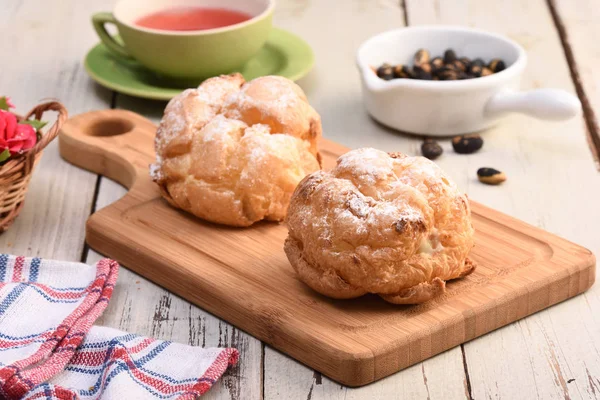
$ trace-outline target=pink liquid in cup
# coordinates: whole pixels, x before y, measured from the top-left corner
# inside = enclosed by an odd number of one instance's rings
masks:
[[[252,16],[243,12],[222,8],[196,7],[180,7],[178,8],[172,8],[152,13],[138,19],[135,23],[135,25],[146,28],[171,31],[188,31],[214,29],[228,26],[236,24],[252,19]]]

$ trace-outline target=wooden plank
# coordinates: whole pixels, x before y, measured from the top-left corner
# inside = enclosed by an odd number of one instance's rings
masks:
[[[236,347],[241,354],[237,366],[228,369],[222,377],[203,398],[214,399],[250,400],[260,398],[262,390],[262,343],[253,337],[164,289],[132,271],[122,267],[112,298],[107,309],[97,323],[130,332],[176,342],[205,347]],[[146,102],[125,96],[119,95],[116,102],[117,107],[124,107],[141,111],[156,121],[161,116],[165,105],[160,102]],[[106,178],[101,178],[96,205],[96,211],[116,201],[127,192],[125,188],[117,183]],[[90,249],[86,262],[91,263],[96,262],[103,256]]]
[[[404,151],[410,154],[417,154],[420,141],[400,136],[374,123],[364,110],[360,97],[360,86],[354,60],[354,49],[366,38],[382,29],[403,26],[403,16],[396,0],[379,0],[375,3],[353,0],[342,3],[330,2],[311,2],[307,0],[279,0],[275,12],[275,25],[289,30],[305,38],[315,51],[316,61],[315,69],[306,77],[298,82],[304,89],[311,103],[320,113],[323,121],[324,135],[350,147],[373,145],[391,151]],[[297,374],[298,369],[307,369],[296,361],[266,346],[265,351],[264,370],[265,383],[264,394],[266,398],[294,398],[305,397],[306,393],[285,391],[281,388],[292,388],[302,380],[309,388],[312,381],[312,369],[306,376]],[[432,367],[426,369],[427,375],[431,381],[446,381],[448,393],[464,393],[465,376],[462,370],[450,369],[429,359],[425,364]],[[155,121],[161,117],[165,104],[161,102],[150,102],[120,95],[117,102],[118,107],[136,111]],[[378,387],[396,388],[400,385],[413,385],[412,376],[397,374],[378,383]],[[355,389],[340,387],[336,384],[323,386],[324,390],[314,392],[313,396],[327,397],[339,392],[351,394]],[[456,358],[453,364],[462,365],[461,352],[451,351],[452,356]],[[323,35],[313,26],[328,26],[329,34]],[[372,385],[360,389],[361,396],[367,396]],[[276,397],[270,396],[274,389],[280,394]],[[322,382],[332,382],[324,377]]]
[[[420,140],[398,134],[374,122],[367,114],[362,103],[359,75],[355,65],[355,51],[360,44],[369,37],[384,30],[404,26],[404,14],[397,0],[381,0],[370,2],[355,0],[341,2],[297,0],[279,0],[274,17],[274,23],[297,34],[306,40],[314,50],[316,61],[315,68],[309,75],[298,82],[306,92],[310,102],[321,115],[325,137],[351,148],[371,146],[390,151],[400,151],[413,155],[419,152]],[[441,398],[458,398],[465,393],[464,388],[465,377],[460,349],[455,349],[370,385],[360,388],[343,387],[268,346],[265,349],[265,382],[264,394],[266,399],[297,398],[325,399],[341,397],[356,398],[386,398],[383,394],[395,393],[398,388],[413,388],[416,393],[427,393],[427,385],[424,378],[414,379],[420,368],[424,368],[432,399]],[[314,26],[327,26],[327,35],[320,30]],[[445,382],[443,388],[434,382]],[[448,397],[443,397],[443,390],[447,390]]]
[[[468,192],[470,197],[533,224],[583,244],[597,254],[600,250],[600,238],[593,220],[598,220],[597,202],[600,197],[600,180],[586,142],[585,124],[582,118],[560,123],[548,123],[515,115],[496,128],[485,133],[486,144],[481,152],[467,157],[445,155],[439,162]],[[591,398],[599,395],[598,384],[600,361],[598,346],[600,332],[597,315],[599,290],[597,285],[583,295],[466,344],[465,351],[473,398]],[[504,2],[484,1],[469,1],[458,3],[431,1],[409,1],[407,5],[410,22],[416,24],[461,24],[489,30],[507,35],[524,46],[528,53],[529,61],[522,84],[523,88],[556,87],[575,92],[563,50],[546,3],[542,1],[521,2],[517,0]],[[491,166],[505,171],[509,178],[502,187],[487,187],[475,182],[475,170],[482,166]],[[589,26],[580,28],[589,33]]]
[[[373,146],[386,151],[402,151],[408,154],[418,154],[420,140],[399,134],[374,122],[366,112],[362,102],[359,75],[355,61],[355,51],[362,42],[371,36],[384,30],[402,27],[404,23],[403,13],[397,0],[379,0],[375,1],[353,0],[341,2],[317,2],[306,0],[287,0],[278,2],[273,23],[300,36],[310,44],[314,51],[316,60],[314,70],[298,82],[306,93],[311,104],[322,117],[324,137],[350,148]],[[328,27],[325,34],[314,26]]]
[[[265,347],[265,370],[271,372],[265,374],[264,399],[347,399],[428,399],[435,400],[468,398],[466,379],[463,373],[461,347],[456,347],[432,358],[412,366],[400,372],[387,377],[373,384],[357,388],[351,388],[339,384],[270,347]]]
[[[108,90],[96,88],[85,74],[82,64],[83,55],[95,40],[89,20],[90,13],[106,6],[94,3],[74,2],[50,2],[35,0],[8,0],[3,2],[0,14],[0,52],[3,56],[0,77],[1,95],[10,95],[21,113],[26,111],[48,97],[56,98],[63,102],[71,114],[79,113],[90,109],[105,108],[110,104],[111,94]],[[23,211],[12,227],[0,237],[0,250],[12,253],[79,261],[82,253],[85,221],[90,211],[96,180],[96,175],[71,166],[59,158],[56,140],[45,151],[32,179]]]
[[[587,389],[582,392],[580,392],[582,397],[583,397],[585,393],[592,393],[590,388],[594,387],[590,382],[595,382],[594,378],[598,376],[598,374],[593,372],[587,372],[587,370],[590,365],[593,366],[598,364],[597,351],[593,343],[598,343],[597,337],[594,336],[594,332],[597,332],[598,322],[597,317],[595,317],[591,310],[598,310],[598,296],[595,291],[593,292],[589,292],[585,297],[586,300],[591,299],[593,301],[588,304],[583,302],[578,302],[578,305],[575,307],[570,305],[573,301],[565,303],[553,309],[557,309],[560,307],[565,307],[565,312],[561,313],[560,317],[555,319],[559,320],[554,322],[564,329],[566,324],[570,328],[566,331],[568,334],[561,337],[559,341],[562,345],[561,346],[563,353],[568,355],[571,346],[577,349],[576,355],[568,357],[568,360],[572,361],[575,360],[572,364],[581,372],[581,381],[578,376],[576,381],[567,384],[567,386],[571,386],[576,382],[584,381],[583,385],[588,381],[588,385]],[[14,252],[20,252],[27,251],[27,247],[31,247],[33,249],[43,247],[38,253],[42,255],[49,256],[52,254],[56,254],[55,258],[56,257],[66,257],[70,254],[76,255],[71,259],[76,259],[81,247],[73,246],[69,246],[71,242],[65,242],[66,238],[64,239],[59,239],[64,243],[59,245],[55,243],[51,243],[51,240],[48,240],[46,235],[40,235],[40,237],[34,240],[31,240],[31,245],[27,243],[27,245],[21,244],[24,241],[23,238],[28,238],[33,234],[28,230],[24,230],[18,235],[13,236],[19,239],[19,243],[17,249],[14,250]],[[507,356],[508,363],[504,370],[505,372],[504,377],[513,379],[514,377],[519,375],[520,370],[514,373],[514,364],[519,362],[520,358],[514,358],[509,361]],[[46,214],[57,208],[55,207],[49,207],[47,208],[41,208],[45,211],[40,211],[36,213],[35,217],[32,218],[32,220],[35,218],[35,228],[39,231],[40,224],[40,220],[43,220]],[[91,91],[87,92],[96,95],[99,93],[103,97],[104,101],[108,102],[109,98],[108,92],[106,92],[106,95],[102,94],[103,90],[93,87]],[[43,87],[39,85],[39,81],[37,81],[34,89],[39,89],[38,96],[34,99],[36,100],[47,95],[47,91],[43,90],[42,91]],[[0,247],[1,249],[6,242],[7,248],[9,244],[13,242],[3,239],[7,237],[8,233],[0,237]],[[78,190],[77,193],[68,192],[70,193],[64,196],[67,200],[70,199],[76,198],[76,195],[80,194],[81,190]],[[107,106],[100,104],[99,105],[89,104],[81,109],[87,108],[103,108]],[[78,107],[78,104],[81,99],[77,97],[75,100],[70,102],[74,105],[69,107],[73,112],[74,108],[72,107]],[[575,218],[581,218],[581,216],[586,214],[591,209],[587,208],[576,214]],[[41,11],[48,10],[50,6],[45,7],[40,5],[36,4],[36,8]],[[12,11],[17,7],[16,1],[15,4],[11,4],[5,9]],[[3,91],[6,86],[6,79],[2,80],[2,76],[9,76],[7,74],[0,76],[0,80],[2,82]],[[382,381],[376,385],[372,385],[366,388],[362,388],[358,390],[370,388],[378,388],[384,381]],[[392,378],[401,377],[405,376],[404,373],[400,373],[393,376],[385,381],[387,384],[388,380]],[[584,229],[580,236],[584,236],[590,232],[592,228],[587,228],[589,229]],[[52,204],[52,198],[56,196],[53,193],[49,201],[45,199],[43,204]],[[12,17],[14,14],[6,13],[1,13],[0,18],[5,17]],[[72,15],[69,10],[68,10],[63,7],[59,10],[64,11],[64,15]],[[517,393],[517,389],[522,388],[522,386],[517,384],[512,384],[515,388],[514,393]],[[28,91],[22,91],[22,93],[27,94],[31,93],[32,88],[31,84],[27,90]],[[44,181],[46,181],[49,179],[54,179],[52,174],[47,174]],[[274,371],[273,376],[281,376],[281,371]],[[63,214],[58,221],[63,221],[68,217]],[[581,359],[585,361],[585,363],[580,363],[577,359],[581,356],[585,356]],[[5,21],[2,21],[2,24],[0,24],[0,30],[4,27],[6,27]],[[285,374],[290,376],[288,382],[296,378],[291,374]],[[580,181],[582,185],[585,189],[585,177]],[[540,359],[542,362],[542,367],[544,361],[550,362],[548,361],[552,359],[550,357],[545,360],[541,358]],[[83,22],[87,23],[87,18],[81,18],[79,22]],[[52,230],[49,235],[54,237],[53,233],[57,233],[57,230]],[[591,246],[589,243],[587,247],[592,247],[592,245],[596,243],[592,240],[590,240]],[[66,185],[63,184],[55,187],[55,188],[59,189],[64,187]],[[32,230],[34,226],[33,221],[28,224]],[[525,386],[531,383],[528,379],[526,382],[522,382]],[[583,26],[582,28],[585,33],[589,26],[588,26]],[[513,338],[508,337],[504,337],[503,340],[508,341]],[[22,88],[23,85],[19,84],[18,86],[14,85],[17,89]],[[45,228],[46,224],[44,223],[41,228],[45,231],[48,228]],[[587,15],[593,15],[589,9],[586,12]],[[50,152],[48,150],[44,158],[47,159]],[[79,172],[84,176],[91,176],[90,174]],[[548,211],[541,211],[542,214],[548,215]],[[431,382],[438,382],[430,378],[429,381],[431,387]],[[23,8],[28,9],[27,3],[24,3]],[[28,96],[24,95],[23,99],[26,101],[28,100]],[[110,7],[101,6],[98,8],[107,9]],[[85,29],[78,29],[78,32],[85,32]],[[82,79],[86,80],[87,78],[83,77],[80,73],[81,77],[76,79]],[[334,389],[345,393],[347,390],[340,390],[336,388]],[[48,197],[46,192],[43,193],[45,194],[39,197]],[[21,104],[26,104],[23,101],[16,99]],[[73,26],[72,21],[69,21],[69,26],[72,27]],[[294,361],[290,360],[289,363],[297,365]],[[5,42],[4,46],[10,46],[10,40],[8,44]],[[571,10],[580,9],[577,7],[572,7]],[[11,31],[16,35],[18,31],[14,30]],[[578,174],[575,174],[573,179],[577,179]],[[73,207],[66,207],[67,210],[71,210]],[[542,376],[546,370],[542,368]],[[589,35],[589,38],[593,38],[595,35]],[[505,381],[508,386],[509,379],[505,380]],[[353,390],[348,390],[350,396]],[[329,99],[333,99],[334,96],[330,95]],[[86,5],[86,9],[89,9],[90,5]],[[79,93],[75,89],[72,93]],[[447,156],[449,147],[446,148]],[[531,207],[533,212],[535,212],[534,207]],[[7,71],[7,69],[3,69],[3,73]],[[573,204],[576,202],[573,201],[568,204]],[[593,216],[596,214],[588,214],[589,216]],[[64,88],[68,87],[68,85],[63,85]],[[547,184],[548,188],[553,185]],[[579,337],[583,337],[584,338],[580,341]],[[41,173],[39,168],[37,174]],[[351,130],[350,133],[354,133],[354,130]],[[599,390],[596,390],[596,397]],[[72,19],[77,22],[77,18]],[[89,100],[84,99],[84,103]],[[25,214],[23,214],[20,219],[21,220]],[[543,221],[539,223],[543,226]],[[285,365],[280,365],[280,367],[285,367]],[[514,179],[511,175],[510,180]],[[594,183],[590,184],[593,188]],[[583,191],[580,187],[579,192]],[[62,250],[63,255],[59,254]],[[467,172],[473,173],[473,170]],[[531,221],[537,224],[537,221]],[[33,48],[33,46],[29,46],[29,48]],[[322,76],[320,72],[318,76]],[[15,91],[11,90],[11,94]],[[476,164],[473,168],[477,168]],[[590,203],[594,203],[594,202],[590,200]],[[573,311],[577,308],[577,312]],[[493,370],[490,374],[494,374]],[[494,381],[490,381],[492,385]],[[12,52],[11,52],[11,54],[17,54]],[[571,228],[578,228],[576,226]],[[562,363],[563,367],[564,369],[564,363]],[[33,178],[36,179],[37,175]],[[520,346],[521,349],[525,348]],[[486,376],[486,378],[490,377],[491,376]],[[54,4],[52,7],[56,7]],[[80,37],[78,34],[78,40]],[[593,65],[592,63],[587,65]],[[15,76],[13,73],[11,76]],[[74,182],[78,182],[75,179]],[[18,225],[21,222],[17,222]],[[83,225],[81,224],[81,230]],[[30,242],[26,240],[25,240],[25,242]],[[592,332],[591,336],[589,332]],[[523,393],[529,393],[528,391]],[[58,89],[61,90],[66,90],[64,89]],[[593,396],[590,395],[588,398]],[[486,144],[486,149],[488,147]],[[13,231],[15,228],[13,226]],[[78,236],[74,234],[73,236]],[[495,351],[496,355],[498,353]],[[37,207],[34,208],[37,210]],[[88,28],[86,24],[86,28]],[[593,234],[589,236],[593,236]],[[586,332],[585,334],[582,332]],[[593,340],[595,337],[595,341]],[[577,397],[576,395],[573,397]],[[593,296],[591,295],[596,294]]]
[[[566,58],[569,64],[571,75],[578,94],[581,100],[588,133],[590,147],[595,158],[598,169],[600,169],[600,128],[596,111],[600,105],[600,87],[598,83],[598,74],[592,66],[598,59],[596,48],[597,48],[594,38],[598,37],[598,30],[596,22],[600,16],[597,2],[589,0],[579,0],[572,2],[548,0],[548,4],[555,24],[561,39]]]
[[[87,240],[91,246],[178,294],[346,385],[359,386],[372,382],[478,336],[582,292],[590,286],[594,278],[594,260],[587,250],[550,234],[472,202],[473,223],[477,233],[470,257],[479,267],[473,274],[448,285],[446,294],[418,307],[404,308],[389,305],[373,297],[350,302],[342,302],[324,298],[311,291],[296,278],[282,249],[287,230],[283,224],[261,224],[245,229],[236,229],[203,222],[171,207],[161,198],[158,189],[148,176],[148,164],[153,160],[155,124],[133,113],[113,110],[88,113],[73,118],[63,129],[60,142],[61,155],[70,162],[121,182],[129,187],[129,194],[116,203],[94,214],[87,223]],[[324,168],[331,168],[346,148],[324,139],[320,144]],[[109,131],[116,126],[128,127],[125,131]]]
[[[326,136],[351,147],[359,147],[366,136],[378,136],[381,147],[393,151],[406,151],[412,153],[418,151],[418,140],[399,140],[397,135],[381,127],[373,126],[360,101],[360,87],[354,63],[354,49],[363,40],[385,26],[393,27],[402,25],[403,18],[396,1],[378,1],[376,5],[359,1],[346,2],[342,4],[331,2],[310,2],[306,0],[279,0],[275,13],[275,25],[289,30],[303,37],[314,48],[316,59],[315,70],[299,82],[307,94],[311,103],[321,114]],[[292,398],[305,397],[305,393],[282,391],[282,388],[291,388],[301,381],[306,381],[309,388],[312,381],[312,369],[306,377],[295,372],[299,369],[309,370],[296,361],[266,346],[264,363],[265,397],[270,399],[274,383],[279,394],[276,398]],[[149,102],[119,95],[117,103],[119,107],[139,112],[155,121],[161,117],[165,104],[161,102]],[[451,394],[454,387],[459,394],[463,389],[464,374],[459,369],[455,379],[448,379],[448,369],[433,367],[438,364],[429,363],[433,366],[428,372],[429,379],[452,381],[448,388]],[[398,374],[377,384],[394,389],[397,385],[412,385],[412,378]],[[335,392],[351,393],[354,389],[346,388],[340,389],[339,385],[332,383],[313,395],[326,397]],[[327,15],[333,15],[336,31],[324,36],[313,28],[316,23],[330,26]],[[457,364],[463,363],[459,352],[453,352]],[[361,395],[368,396],[370,386],[361,389]],[[332,382],[327,378],[323,377],[322,382]],[[346,24],[353,25],[353,29],[349,30]],[[254,368],[255,362],[248,368]]]

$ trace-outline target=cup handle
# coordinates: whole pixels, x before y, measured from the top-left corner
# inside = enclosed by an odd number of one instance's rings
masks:
[[[103,43],[109,50],[118,55],[123,57],[132,58],[132,57],[123,45],[118,42],[110,35],[106,29],[105,25],[108,23],[116,24],[116,20],[112,13],[106,12],[100,12],[92,15],[92,22],[95,30],[99,37]]]
[[[572,94],[560,89],[549,89],[545,88],[521,92],[507,91],[503,91],[493,96],[487,103],[485,109],[486,116],[493,117],[510,112],[519,112],[539,119],[559,121],[572,118],[579,114],[581,108],[581,104],[578,98]]]

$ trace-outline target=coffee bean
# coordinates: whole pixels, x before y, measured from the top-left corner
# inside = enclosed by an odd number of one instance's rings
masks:
[[[442,147],[435,141],[431,139],[426,139],[421,146],[421,151],[423,156],[431,160],[438,158],[443,152]]]
[[[430,63],[424,63],[418,66],[416,65],[412,68],[416,71],[422,71],[427,73],[431,73],[432,71],[432,67]]]
[[[480,58],[477,58],[473,60],[471,64],[475,66],[483,67],[485,65],[484,61]]]
[[[488,67],[492,72],[496,73],[501,71],[505,69],[507,67],[506,66],[503,60],[499,59],[495,59],[491,60],[488,66]]]
[[[478,58],[476,59],[471,61],[471,62],[468,67],[466,72],[473,75],[477,72],[481,73],[481,70],[485,65],[482,59]]]
[[[461,71],[460,70],[457,65],[456,65],[454,61],[453,63],[445,64],[443,68],[442,66],[442,69],[448,69],[453,70],[457,72]]]
[[[437,75],[438,76],[440,80],[455,80],[459,79],[459,71],[455,70],[456,69],[450,68],[445,67],[440,70],[438,70]]]
[[[430,61],[430,55],[428,51],[424,49],[420,49],[415,53],[414,60],[414,65],[416,66],[420,66],[423,64],[429,63]]]
[[[480,135],[476,134],[466,134],[468,135],[457,136],[452,139],[452,145],[455,151],[460,154],[470,154],[475,152],[482,148],[483,144],[483,140]]]
[[[440,57],[435,57],[435,58],[431,60],[430,64],[432,65],[433,69],[439,69],[443,67],[444,66],[444,62],[442,58]]]
[[[462,62],[463,61],[457,59],[450,65],[452,65],[458,70],[462,72],[465,72],[467,68],[466,64]]]
[[[382,64],[379,68],[371,67],[379,77],[385,80],[398,79],[396,78],[431,80],[461,80],[487,76],[505,69],[506,67],[504,61],[498,58],[492,59],[488,65],[480,58],[472,60],[467,57],[458,58],[453,49],[447,49],[444,53],[443,57],[436,57],[432,59],[430,53],[425,49],[419,49],[414,56],[414,62],[412,67],[400,64],[393,66],[387,63]]]
[[[493,168],[488,167],[478,168],[477,175],[480,182],[492,185],[497,185],[503,182],[507,179],[504,173]]]
[[[410,68],[407,66],[400,64],[399,64],[393,67],[393,73],[395,78],[410,78]]]
[[[450,64],[454,62],[457,58],[455,52],[451,49],[447,49],[444,54],[444,63],[446,64]]]
[[[394,78],[394,74],[392,66],[386,63],[385,63],[377,69],[377,74],[379,78],[386,80],[391,80]]]
[[[431,73],[424,70],[419,67],[415,66],[414,68],[413,66],[413,72],[415,79],[426,80],[432,80],[432,76],[433,77]]]
[[[472,63],[469,72],[469,74],[474,77],[480,77],[483,69],[483,67],[476,64]]]

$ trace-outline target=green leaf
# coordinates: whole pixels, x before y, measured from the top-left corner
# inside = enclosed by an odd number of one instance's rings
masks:
[[[3,110],[8,111],[10,107],[8,101],[7,97],[3,96],[1,97],[0,98],[0,109]]]
[[[10,151],[7,149],[6,149],[1,153],[0,154],[0,163],[6,161],[10,156]]]
[[[42,128],[48,123],[46,122],[45,122],[37,120],[27,120],[20,123],[30,125],[37,131],[38,131]]]

